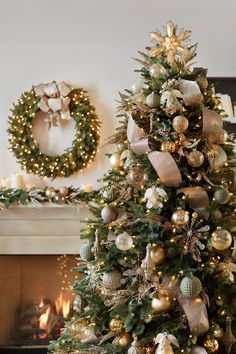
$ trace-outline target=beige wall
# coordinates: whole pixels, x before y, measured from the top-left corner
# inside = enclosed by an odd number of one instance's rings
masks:
[[[193,40],[199,43],[198,58],[198,64],[209,67],[211,75],[219,75],[236,76],[236,43],[235,36],[236,2],[232,0],[122,0],[115,1],[106,0],[0,0],[0,115],[1,119],[0,142],[0,177],[7,177],[11,173],[19,171],[20,167],[8,150],[7,135],[5,131],[7,127],[7,119],[12,102],[17,100],[21,92],[30,88],[32,84],[54,80],[63,80],[87,88],[103,124],[102,135],[102,140],[113,132],[115,124],[114,112],[116,104],[117,92],[129,87],[135,76],[133,69],[138,65],[130,58],[136,56],[137,50],[142,50],[148,44],[149,32],[162,26],[167,20],[173,19],[177,24],[193,31]],[[105,149],[101,148],[95,163],[79,176],[52,182],[61,185],[78,185],[95,181],[107,167],[104,155]],[[60,141],[59,147],[55,145],[55,150],[60,152],[61,147],[70,146],[73,133],[73,129],[68,128],[64,139],[55,137],[51,144],[55,144]]]

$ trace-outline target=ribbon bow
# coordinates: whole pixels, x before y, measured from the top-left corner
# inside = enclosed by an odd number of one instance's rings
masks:
[[[155,344],[159,344],[157,350],[156,349],[156,354],[158,354],[162,352],[164,353],[167,349],[168,351],[168,353],[174,353],[172,348],[172,344],[179,348],[179,344],[175,336],[166,332],[164,332],[158,334],[155,339]]]
[[[52,126],[57,126],[59,119],[66,120],[70,120],[71,118],[69,106],[71,100],[67,95],[71,92],[72,88],[64,82],[58,83],[58,84],[54,81],[47,84],[40,84],[34,87],[34,91],[36,96],[40,97],[40,102],[39,100],[38,106],[41,111],[48,113],[49,118],[48,120]]]

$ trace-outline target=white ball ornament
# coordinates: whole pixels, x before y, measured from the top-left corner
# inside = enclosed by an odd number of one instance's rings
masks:
[[[126,232],[119,234],[116,238],[115,242],[116,246],[119,250],[126,251],[130,249],[133,245],[133,240],[131,236]]]
[[[160,105],[160,96],[156,93],[153,92],[147,96],[146,99],[146,103],[148,107],[153,108],[158,108]]]
[[[183,278],[180,284],[180,290],[183,295],[187,297],[193,297],[197,296],[201,292],[202,286],[200,279],[194,276],[190,277],[187,276]]]
[[[162,64],[156,63],[152,65],[149,70],[150,76],[154,78],[155,79],[159,79],[166,74],[166,69],[161,65]]]
[[[102,282],[105,288],[112,290],[114,290],[118,289],[121,285],[121,281],[122,277],[121,273],[117,270],[112,270],[112,271],[104,273],[102,277]]]

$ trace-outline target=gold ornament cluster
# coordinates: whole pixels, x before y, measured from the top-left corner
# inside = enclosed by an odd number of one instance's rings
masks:
[[[11,150],[24,170],[28,173],[36,174],[42,177],[47,177],[54,179],[57,177],[67,177],[76,172],[83,170],[95,157],[99,140],[99,130],[100,124],[94,108],[90,103],[89,99],[86,93],[82,88],[70,89],[66,83],[57,84],[53,82],[49,84],[43,84],[33,87],[30,91],[23,93],[17,103],[13,105],[9,119],[10,126],[8,129]],[[50,156],[40,151],[39,146],[32,133],[33,120],[37,119],[37,115],[40,111],[48,114],[49,127],[57,124],[60,119],[67,120],[71,118],[75,120],[75,135],[71,147],[65,150],[63,154],[55,156]]]

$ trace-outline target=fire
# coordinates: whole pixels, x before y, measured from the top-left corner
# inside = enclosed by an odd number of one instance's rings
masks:
[[[63,299],[63,296],[61,292],[60,295],[55,302],[56,311],[58,315],[62,315],[64,317],[62,318],[67,318],[69,314],[70,310],[70,302],[69,300],[67,301]]]
[[[47,308],[45,313],[42,314],[39,318],[39,325],[40,329],[45,330],[47,326],[48,321],[50,313],[50,308]]]

